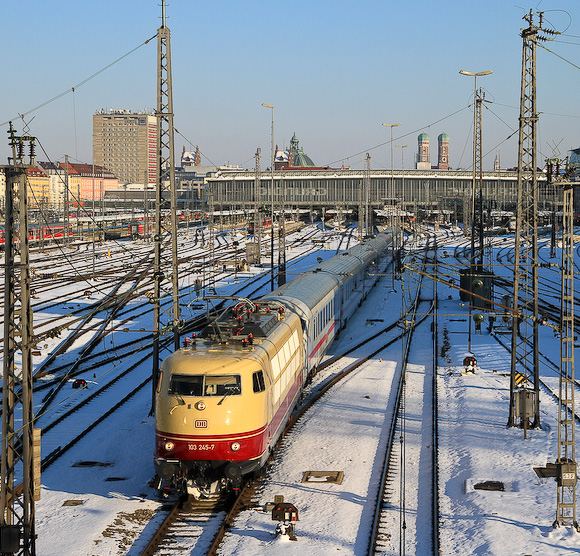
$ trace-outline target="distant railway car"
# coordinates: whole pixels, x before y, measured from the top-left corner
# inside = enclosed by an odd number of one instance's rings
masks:
[[[155,464],[158,486],[196,494],[237,488],[245,475],[258,471],[264,466],[298,400],[309,374],[313,372],[338,331],[353,313],[379,276],[375,266],[386,255],[391,239],[391,233],[382,234],[326,261],[256,302],[240,299],[196,337],[185,341],[184,346],[163,361],[157,383]]]
[[[40,241],[41,239],[47,241],[55,239],[61,239],[67,236],[73,236],[72,225],[65,226],[64,224],[56,224],[54,225],[43,225],[39,226],[37,225],[29,226],[28,233],[29,242],[34,243]],[[3,225],[0,229],[0,244],[5,244],[5,228]],[[18,230],[14,230],[15,238],[17,240]],[[67,230],[68,234],[64,231]]]
[[[261,224],[261,228],[264,230],[269,229],[271,226],[271,219],[270,217],[266,217],[262,219]],[[255,233],[255,224],[253,221],[248,224],[248,233],[253,234]]]

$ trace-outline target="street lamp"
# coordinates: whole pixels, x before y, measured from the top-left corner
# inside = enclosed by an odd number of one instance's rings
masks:
[[[492,70],[488,70],[481,72],[472,72],[465,70],[459,70],[460,74],[474,77],[474,113],[473,136],[473,162],[472,169],[473,173],[472,182],[471,225],[471,265],[475,264],[475,232],[474,228],[475,218],[475,202],[477,189],[478,173],[479,170],[479,190],[480,200],[479,215],[480,219],[479,223],[480,229],[480,252],[481,266],[483,266],[483,236],[482,207],[482,184],[481,151],[482,147],[481,138],[481,122],[480,118],[478,119],[481,109],[482,96],[477,92],[477,77],[492,74]]]
[[[464,70],[459,70],[460,74],[474,77],[474,104],[473,145],[473,166],[472,189],[471,216],[471,246],[470,269],[470,281],[474,281],[475,263],[475,204],[478,176],[479,171],[479,238],[480,256],[479,271],[483,271],[483,258],[484,242],[483,238],[482,183],[482,164],[481,117],[481,110],[482,96],[477,89],[477,77],[492,74],[492,70],[488,70],[481,72],[472,72]],[[468,351],[471,352],[471,336],[472,320],[473,298],[470,294],[469,306]]]
[[[266,103],[262,103],[262,106],[271,109],[271,291],[274,291],[274,166],[275,162],[274,143],[274,106]]]
[[[395,196],[394,179],[394,168],[393,145],[393,127],[401,126],[401,123],[392,124],[382,123],[383,126],[390,128],[390,164],[391,168],[390,185],[390,191],[387,191],[386,198],[390,197],[389,216],[389,222],[392,233],[394,229],[396,234],[400,231],[394,227],[396,223],[393,212],[395,205],[394,200]],[[391,273],[391,288],[394,292],[394,269]],[[393,256],[395,251],[395,245],[393,241],[392,246],[392,250]]]
[[[394,166],[393,161],[393,127],[396,127],[402,125],[401,123],[392,124],[382,123],[383,126],[391,128],[390,129],[390,135],[391,137],[390,141],[391,161],[390,159],[391,165],[391,197],[394,197],[393,184],[393,170]]]
[[[405,210],[405,199],[404,178],[404,149],[410,145],[396,145],[396,147],[401,148],[401,158],[402,162],[401,166],[402,172],[402,200],[401,205],[403,210]],[[402,240],[401,242],[401,247],[402,245]]]

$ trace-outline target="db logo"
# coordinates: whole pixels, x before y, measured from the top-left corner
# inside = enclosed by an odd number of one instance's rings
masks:
[[[194,424],[195,428],[207,428],[208,426],[208,421],[206,420],[195,420],[195,422]]]

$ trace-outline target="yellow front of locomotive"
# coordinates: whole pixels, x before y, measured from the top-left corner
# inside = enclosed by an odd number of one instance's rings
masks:
[[[237,346],[221,345],[203,341],[198,341],[166,358],[161,367],[156,396],[156,439],[155,462],[158,477],[183,491],[187,484],[205,488],[222,477],[234,485],[239,484],[242,475],[260,467],[269,442],[269,424],[271,417],[270,389],[262,349],[243,349]]]

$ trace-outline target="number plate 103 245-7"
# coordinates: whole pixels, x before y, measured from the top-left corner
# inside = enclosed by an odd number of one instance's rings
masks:
[[[191,451],[209,451],[214,450],[215,446],[216,445],[212,443],[198,444],[188,443],[188,450]]]

